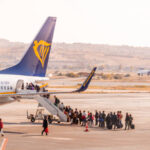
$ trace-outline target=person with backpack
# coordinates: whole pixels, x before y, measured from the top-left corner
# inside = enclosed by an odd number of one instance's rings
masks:
[[[128,128],[129,131],[130,123],[130,118],[128,113],[126,113],[125,124],[125,130]]]
[[[96,109],[95,114],[95,126],[97,126],[98,125],[98,121],[99,115]]]
[[[58,106],[60,102],[60,100],[55,96],[54,95],[55,103],[54,102],[55,106]]]
[[[135,126],[133,123],[133,118],[131,114],[129,116],[129,125],[132,130],[133,128],[134,130]]]
[[[117,125],[117,121],[118,121],[116,113],[114,112],[112,116],[112,124],[114,131],[116,129]]]
[[[87,121],[86,118],[86,114],[85,109],[82,114],[82,126],[85,126]]]
[[[102,114],[99,110],[99,127],[102,127],[103,117],[102,119]]]
[[[78,116],[79,124],[82,125],[82,113],[80,109]]]
[[[105,127],[106,115],[104,110],[102,114],[102,120],[101,125],[104,129]]]
[[[106,117],[106,125],[107,129],[112,129],[112,123],[110,113],[108,113]]]

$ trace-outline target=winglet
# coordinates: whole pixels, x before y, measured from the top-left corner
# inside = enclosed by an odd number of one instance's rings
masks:
[[[88,87],[90,83],[90,82],[92,79],[92,78],[94,75],[97,68],[98,67],[94,67],[89,75],[83,83],[79,89],[74,92],[80,92],[85,91]]]

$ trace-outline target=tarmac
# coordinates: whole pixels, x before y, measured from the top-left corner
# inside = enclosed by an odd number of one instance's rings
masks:
[[[115,111],[122,110],[124,117],[126,112],[132,113],[134,120],[135,130],[124,131],[124,129],[120,129],[115,131],[111,130],[102,129],[98,127],[89,128],[89,132],[84,132],[85,128],[76,125],[72,125],[65,123],[58,124],[56,123],[49,126],[49,135],[41,136],[42,126],[42,121],[38,121],[33,124],[26,118],[26,112],[27,108],[31,113],[34,113],[37,106],[37,102],[33,100],[24,100],[1,106],[1,113],[0,117],[4,120],[4,130],[5,134],[4,138],[8,138],[8,142],[5,150],[34,150],[32,149],[41,150],[43,149],[46,150],[52,149],[59,150],[97,150],[150,150],[150,141],[149,143],[150,135],[150,93],[128,93],[124,94],[75,94],[57,95],[63,101],[65,105],[69,105],[75,108],[83,110],[88,110],[94,112],[96,109],[101,111],[105,110],[107,113],[111,111]],[[0,137],[0,142],[2,141],[3,137]]]

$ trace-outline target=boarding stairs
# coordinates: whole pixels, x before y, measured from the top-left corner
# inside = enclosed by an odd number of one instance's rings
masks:
[[[57,115],[59,118],[61,122],[67,122],[67,116],[63,113],[65,112],[63,112],[56,106],[51,102],[50,98],[43,97],[38,95],[39,96],[35,96],[35,98],[41,105],[47,109],[47,111],[54,115]]]

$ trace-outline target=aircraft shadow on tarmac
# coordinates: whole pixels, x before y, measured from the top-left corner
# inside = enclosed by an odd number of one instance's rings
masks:
[[[59,123],[53,123],[49,125],[63,126],[73,126],[71,124]]]
[[[24,132],[20,132],[8,131],[4,131],[4,133],[13,134],[26,134]]]
[[[4,122],[5,125],[42,125],[42,123],[37,123],[25,122],[15,123],[17,122]]]
[[[20,123],[12,122],[4,122],[5,125],[41,125],[42,127],[42,122],[33,122],[35,123],[27,122],[18,122]],[[73,126],[71,124],[59,123],[53,123],[49,125],[63,126]]]

